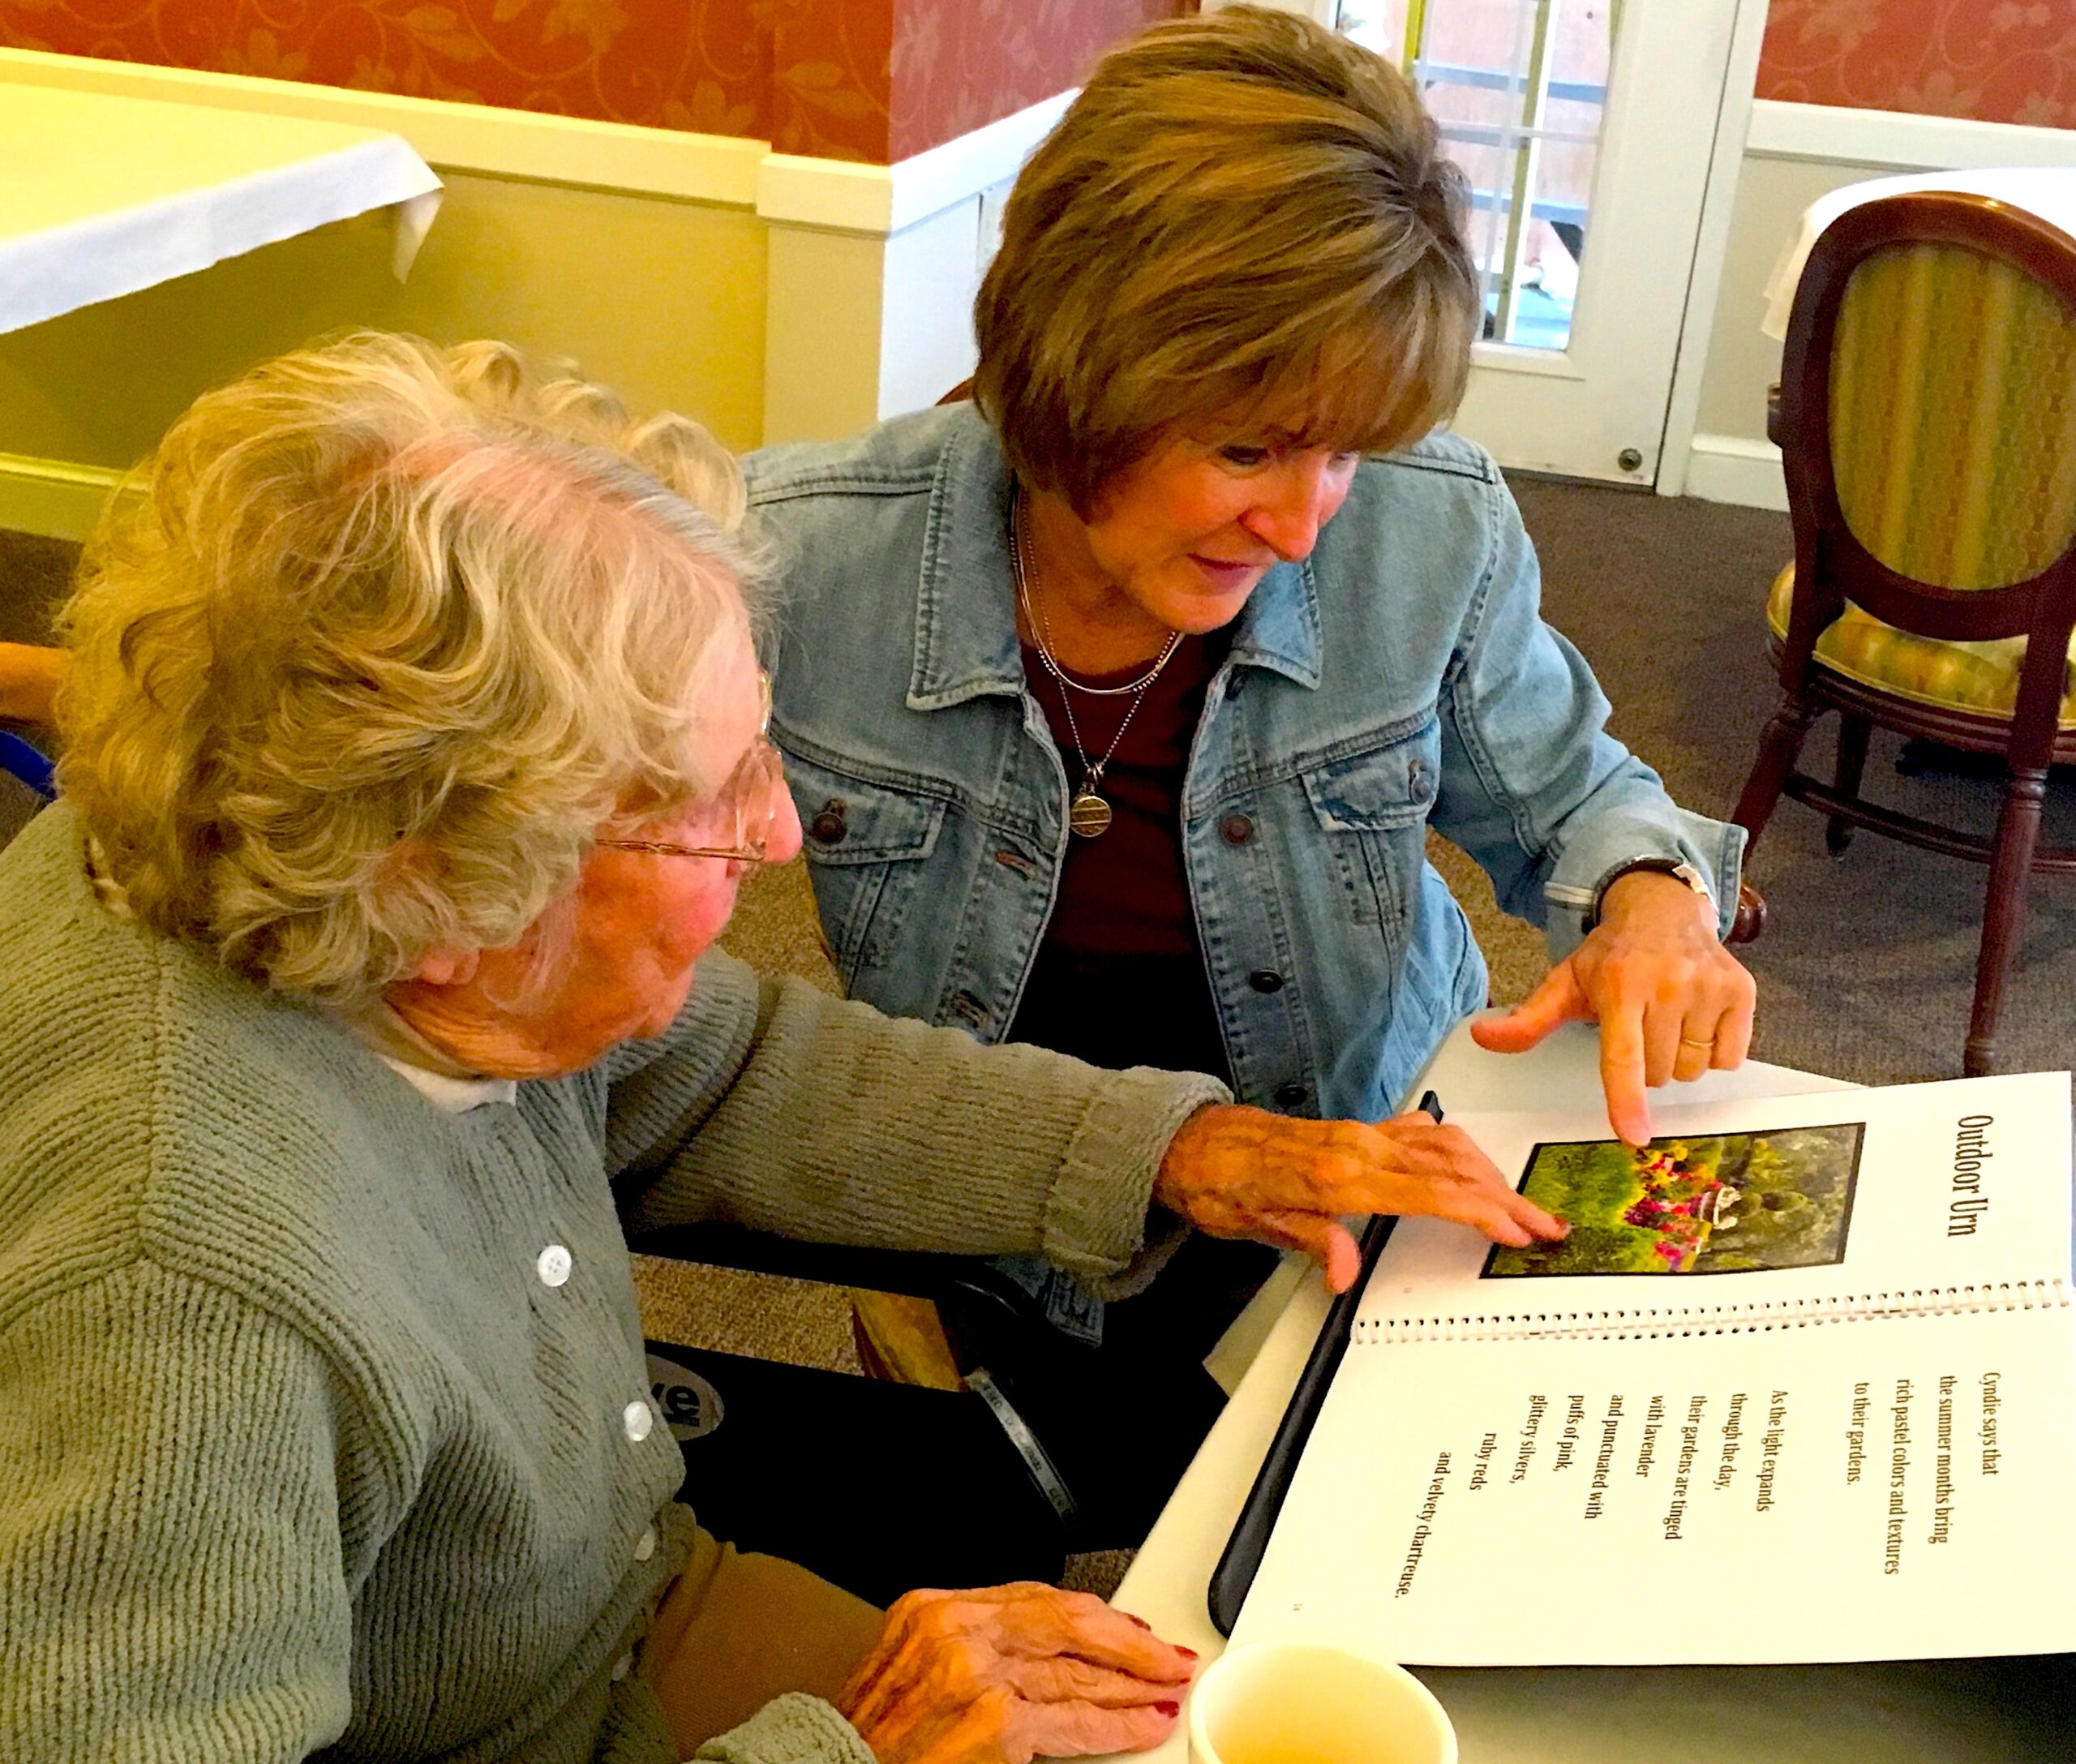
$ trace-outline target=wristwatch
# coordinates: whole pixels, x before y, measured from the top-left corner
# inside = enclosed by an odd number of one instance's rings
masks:
[[[1598,925],[1606,893],[1623,876],[1645,870],[1668,875],[1682,882],[1709,905],[1713,915],[1718,905],[1705,878],[1692,863],[1665,856],[1642,856],[1627,863],[1604,882],[1596,897],[1587,924],[1589,929]]]

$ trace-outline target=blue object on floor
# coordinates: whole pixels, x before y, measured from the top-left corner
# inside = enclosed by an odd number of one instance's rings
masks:
[[[0,770],[13,775],[46,800],[55,799],[54,769],[53,762],[28,741],[0,730]]]

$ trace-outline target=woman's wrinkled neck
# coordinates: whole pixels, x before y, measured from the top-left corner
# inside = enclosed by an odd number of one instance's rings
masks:
[[[477,986],[441,986],[407,979],[386,987],[379,1002],[353,1024],[365,1037],[388,1043],[377,1048],[448,1077],[526,1079],[560,1075],[574,1068],[504,1012],[487,1007]]]
[[[1129,598],[1102,568],[1090,545],[1087,527],[1064,496],[1019,487],[1019,496],[1023,526],[1027,589],[1042,628],[1035,631],[1019,607],[1019,634],[1025,642],[1042,642],[1056,662],[1072,672],[1095,676],[1118,672],[1151,662],[1165,650],[1173,633]]]

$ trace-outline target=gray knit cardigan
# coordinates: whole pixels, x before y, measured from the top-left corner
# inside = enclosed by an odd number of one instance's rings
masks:
[[[718,1217],[804,1237],[970,1252],[1037,1251],[1098,1280],[1123,1273],[1140,1249],[1156,1165],[1181,1120],[1224,1092],[1208,1080],[1147,1071],[1104,1073],[1032,1049],[991,1049],[708,957],[675,1027],[573,1079],[520,1084],[515,1104],[440,1112],[325,1012],[260,989],[189,948],[107,915],[86,882],[79,824],[61,803],[0,853],[0,1760],[237,1764],[306,1758],[653,1764],[671,1755],[655,1702],[627,1664],[691,1534],[679,1449],[652,1410],[622,1227]],[[871,1763],[863,1742],[826,1703],[785,1697],[706,1749],[739,1764]]]

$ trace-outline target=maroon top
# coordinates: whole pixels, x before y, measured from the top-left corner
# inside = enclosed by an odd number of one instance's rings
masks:
[[[1181,799],[1187,763],[1209,683],[1225,659],[1228,641],[1223,632],[1184,640],[1130,716],[1099,787],[1114,817],[1108,830],[1094,838],[1070,835],[1053,912],[1009,1036],[1113,1068],[1139,1064],[1230,1077],[1194,918],[1182,839]],[[1045,714],[1066,770],[1071,794],[1079,792],[1086,770],[1062,706],[1062,689],[1032,646],[1022,650],[1027,682]],[[1105,698],[1075,692],[1071,704],[1083,749],[1092,762],[1109,749],[1134,700],[1128,695]],[[1122,684],[1145,671],[1143,664],[1113,676],[1087,676],[1097,687]]]

